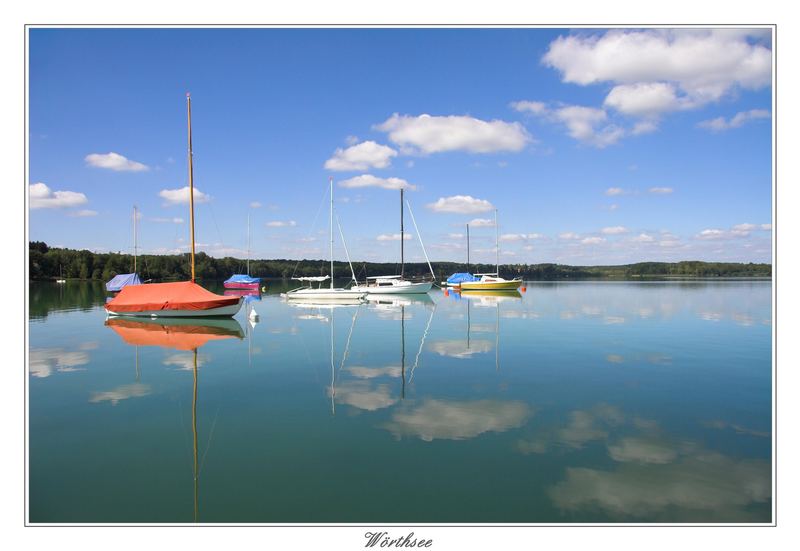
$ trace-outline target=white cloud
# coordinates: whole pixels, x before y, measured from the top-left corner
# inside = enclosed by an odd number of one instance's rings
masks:
[[[751,231],[756,229],[757,225],[749,223],[744,223],[742,224],[738,224],[734,226],[733,225],[733,230],[738,231]]]
[[[761,230],[770,231],[772,230],[772,224],[761,224],[760,227]]]
[[[712,240],[715,239],[721,239],[727,237],[727,232],[723,230],[719,229],[705,229],[695,236],[700,239]]]
[[[401,189],[416,190],[417,186],[397,177],[382,178],[369,174],[365,174],[341,181],[338,185],[345,188],[378,187],[384,189],[397,190]]]
[[[274,221],[270,221],[266,223],[266,227],[293,227],[297,225],[296,221],[292,220],[284,221],[280,221],[276,220]]]
[[[605,106],[613,108],[626,115],[645,118],[657,117],[660,113],[677,110],[688,105],[686,101],[680,101],[676,94],[675,86],[664,82],[642,82],[640,83],[618,85],[611,90],[604,101]]]
[[[376,237],[376,241],[400,241],[400,233],[395,234],[381,234]],[[412,237],[412,235],[408,233],[404,233],[403,238],[405,240],[410,240]]]
[[[451,233],[447,234],[448,238],[455,239],[463,239],[465,236],[465,234],[461,233]]]
[[[558,235],[559,238],[565,240],[575,240],[580,239],[580,235],[576,233],[572,232],[565,232]]]
[[[667,187],[652,187],[648,190],[650,193],[657,194],[670,194],[674,192],[673,188]]]
[[[536,115],[541,115],[547,113],[548,110],[545,103],[537,101],[529,101],[523,100],[510,103],[510,106],[518,112],[529,113]]]
[[[608,116],[604,110],[590,107],[572,105],[557,109],[553,113],[554,118],[565,125],[570,136],[575,139],[598,148],[603,148],[615,143],[624,136],[625,130],[613,124],[605,124]]]
[[[86,209],[83,210],[75,211],[71,213],[70,212],[70,216],[77,217],[90,217],[95,216],[99,213],[97,211]]]
[[[621,103],[628,108],[640,113],[656,114],[659,108],[674,109],[677,101],[685,101],[697,106],[710,101],[715,101],[737,86],[752,89],[768,86],[771,81],[772,52],[761,43],[753,43],[745,33],[698,29],[666,30],[612,30],[603,34],[562,36],[553,41],[542,61],[561,72],[563,81],[584,85],[606,82],[636,85],[647,83],[652,86],[639,102]],[[657,83],[672,83],[684,94],[671,99],[667,90]]]
[[[477,218],[470,221],[468,225],[472,227],[494,227],[495,225],[494,220],[490,219]]]
[[[537,233],[529,233],[531,234],[527,234],[527,238],[530,239],[539,239],[544,238],[544,235]]]
[[[601,230],[601,233],[608,235],[617,235],[621,234],[628,233],[628,229],[622,226],[616,226],[612,227],[606,227]]]
[[[492,210],[494,207],[489,201],[475,198],[467,195],[457,195],[455,196],[439,198],[436,202],[428,204],[427,207],[436,212],[466,214],[473,214]]]
[[[641,234],[635,237],[631,238],[631,241],[635,242],[646,243],[650,243],[655,241],[654,237],[645,233],[641,233]]]
[[[257,201],[254,201],[249,204],[250,208],[261,208],[262,206],[262,204],[261,203]]]
[[[488,153],[502,151],[510,151],[514,152],[522,150],[533,139],[519,122],[511,123],[499,120],[486,121],[467,116],[433,116],[425,114],[416,117],[395,114],[375,128],[381,131],[387,132],[390,140],[402,147],[417,150],[424,154],[452,151],[465,151],[473,153]]]
[[[148,219],[153,222],[162,223],[168,223],[181,224],[184,222],[183,218],[177,217],[170,218],[158,217]]]
[[[29,205],[31,209],[50,208],[64,208],[73,207],[87,203],[88,201],[87,197],[82,193],[70,191],[53,191],[45,184],[40,182],[29,185]]]
[[[150,385],[139,383],[132,383],[119,386],[109,391],[97,392],[93,392],[89,400],[90,403],[98,403],[106,401],[110,402],[112,406],[117,405],[119,401],[131,398],[142,397],[152,394]]]
[[[325,162],[324,167],[326,169],[336,171],[356,171],[367,170],[371,168],[385,168],[389,166],[393,157],[397,156],[397,151],[387,146],[379,144],[373,141],[366,141],[359,144],[351,146],[345,149],[337,148],[333,156]]]
[[[185,186],[177,189],[164,189],[159,192],[159,196],[166,200],[165,206],[170,206],[184,204],[188,204],[190,195],[189,186]],[[198,188],[194,187],[193,192],[195,203],[204,203],[210,201],[210,196],[202,192]]]
[[[122,155],[114,152],[110,152],[106,154],[101,154],[95,153],[87,155],[85,158],[86,164],[93,167],[109,169],[115,171],[124,171],[135,172],[148,171],[149,167],[141,163],[134,161],[128,159]]]
[[[529,238],[526,234],[504,234],[499,237],[500,241],[512,241],[510,242],[523,241]]]
[[[606,238],[600,237],[588,237],[581,240],[581,244],[599,244],[606,241]]]
[[[608,188],[605,192],[605,195],[610,196],[614,196],[624,194],[624,190],[622,188],[616,187],[610,187],[612,188]]]
[[[713,119],[701,121],[698,126],[715,132],[719,132],[739,127],[749,121],[761,119],[767,119],[771,116],[769,111],[760,109],[755,109],[738,113],[729,120],[724,117],[720,117]]]

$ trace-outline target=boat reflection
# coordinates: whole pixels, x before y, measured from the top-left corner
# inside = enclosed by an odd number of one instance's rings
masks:
[[[239,322],[231,318],[160,318],[153,320],[145,319],[108,318],[104,324],[117,333],[125,343],[137,347],[137,378],[138,376],[138,346],[154,346],[192,352],[192,368],[193,376],[192,399],[193,467],[193,481],[194,499],[193,522],[199,522],[199,478],[197,409],[198,403],[198,369],[197,350],[211,341],[235,338],[241,339],[245,336]]]

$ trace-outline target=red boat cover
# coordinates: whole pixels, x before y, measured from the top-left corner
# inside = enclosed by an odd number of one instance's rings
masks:
[[[237,304],[239,297],[226,297],[215,294],[192,282],[159,283],[125,286],[116,297],[105,305],[106,310],[113,312],[133,312],[169,310],[204,310]]]
[[[166,325],[155,323],[148,323],[127,319],[113,318],[106,321],[106,325],[111,327],[127,344],[138,346],[157,346],[181,350],[193,350],[201,347],[211,340],[216,340],[242,337],[234,331],[223,327],[208,326],[195,324],[177,325]]]

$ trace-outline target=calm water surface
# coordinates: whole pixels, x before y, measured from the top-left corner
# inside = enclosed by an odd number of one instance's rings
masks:
[[[769,281],[641,283],[600,282],[530,283],[522,296],[429,293],[429,299],[391,299],[354,306],[291,306],[275,290],[250,304],[261,316],[253,328],[242,312],[229,323],[194,322],[190,324],[106,323],[100,283],[30,284],[29,437],[29,505],[31,522],[209,522],[304,523],[771,522],[771,285]]]

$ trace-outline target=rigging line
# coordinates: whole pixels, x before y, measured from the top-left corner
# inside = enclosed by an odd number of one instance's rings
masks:
[[[219,412],[221,406],[218,406],[216,414],[210,430],[209,437],[203,456],[201,459],[200,466],[198,470],[198,476],[202,472],[205,459],[210,448],[210,444],[213,437],[214,430],[217,422]]]
[[[415,358],[414,364],[412,367],[408,383],[410,384],[413,380],[414,373],[419,361],[420,356],[423,348],[424,343],[428,333],[436,308],[436,304],[434,303],[426,328],[423,334],[417,354]]]
[[[213,208],[210,202],[208,203],[207,204],[209,209],[211,213],[212,219],[216,228],[221,248],[225,248],[224,240],[223,240],[214,212]]]
[[[417,225],[415,219],[410,203],[406,199],[406,204],[408,207],[417,235],[427,263],[428,265],[434,282],[436,281],[436,277],[427,254],[422,238]]]
[[[318,208],[317,212],[313,220],[311,227],[306,235],[306,240],[310,237],[316,226],[316,223],[318,219],[323,205],[328,195],[328,191],[326,187],[326,190],[321,199]],[[297,268],[302,260],[298,260],[296,263],[292,273],[292,278],[295,276]]]
[[[344,237],[341,225],[337,214],[335,217],[342,241],[342,242],[351,271],[353,282],[357,284],[358,282],[356,278],[354,270],[350,259],[349,254]]]

